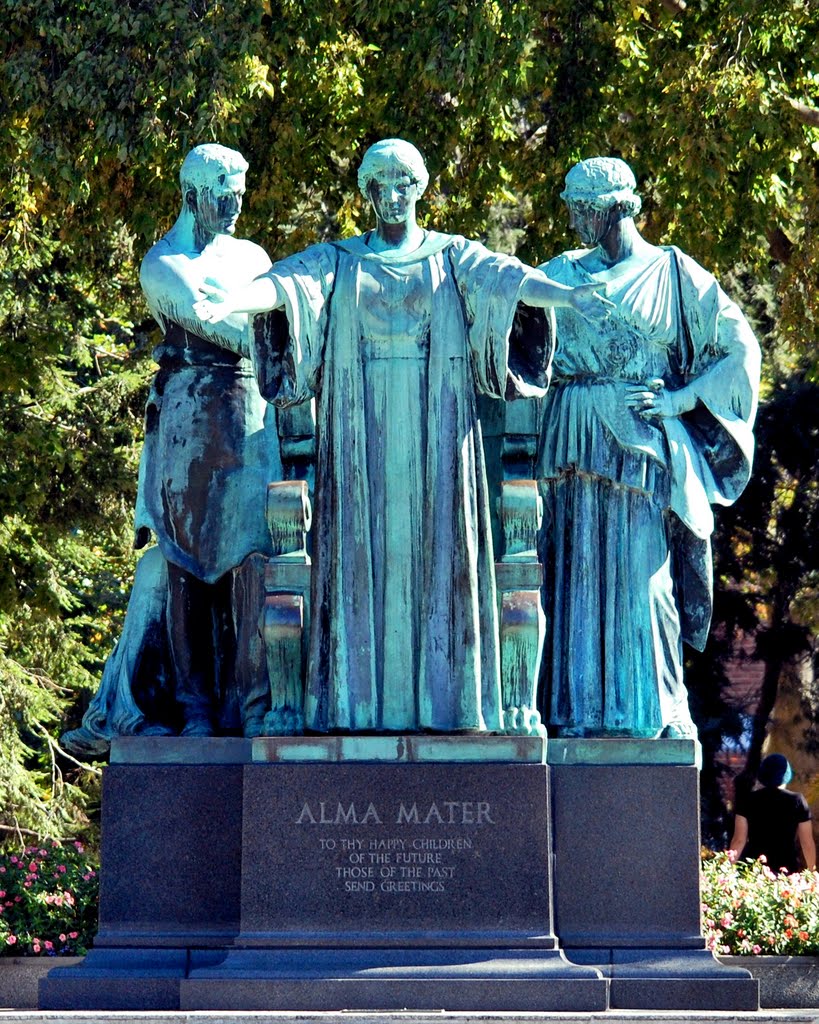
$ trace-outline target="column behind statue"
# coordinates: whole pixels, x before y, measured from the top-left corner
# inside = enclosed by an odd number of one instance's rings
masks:
[[[264,505],[269,481],[281,479],[282,470],[274,410],[261,398],[247,358],[247,317],[237,313],[215,324],[202,321],[193,309],[205,281],[227,288],[242,287],[271,266],[262,247],[234,236],[244,194],[247,164],[241,154],[219,145],[205,144],[192,149],[181,166],[182,209],[172,229],[150,249],[142,264],[141,282],[149,306],[165,335],[153,355],[159,365],[147,406],[135,521],[137,547],[145,547],[153,533],[158,543],[140,560],[121,639],[106,665],[102,683],[79,728],[62,737],[67,747],[83,755],[104,754],[113,736],[171,734],[207,736],[222,732],[259,733],[270,702],[259,621],[263,598],[263,557],[272,552]]]

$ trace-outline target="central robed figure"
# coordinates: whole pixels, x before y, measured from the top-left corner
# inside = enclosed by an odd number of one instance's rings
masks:
[[[235,311],[281,310],[277,315],[256,318],[252,343],[261,394],[280,407],[316,398],[317,459],[314,504],[314,568],[305,714],[307,728],[317,731],[503,731],[494,563],[484,456],[475,398],[479,392],[498,398],[542,396],[548,386],[553,333],[546,307],[570,306],[587,318],[605,317],[609,304],[595,293],[595,285],[570,289],[516,260],[460,236],[422,230],[414,212],[429,177],[417,148],[392,138],[369,148],[359,170],[359,186],[376,215],[376,229],[341,242],[315,245],[281,261],[245,289],[230,295],[211,287],[196,309],[204,319],[219,319]]]

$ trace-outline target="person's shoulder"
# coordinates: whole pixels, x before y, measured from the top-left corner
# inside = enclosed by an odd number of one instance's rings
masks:
[[[148,250],[141,263],[141,275],[157,272],[162,268],[173,267],[189,261],[194,254],[185,253],[175,246],[167,236],[163,236]]]
[[[469,239],[462,235],[458,234],[450,234],[433,231],[429,231],[427,237],[433,241],[441,241],[450,246],[458,250],[462,250],[471,247],[476,247],[487,248],[482,242]]]
[[[592,251],[587,249],[574,249],[565,251],[539,265],[538,269],[554,280],[560,281],[565,277],[571,277],[583,269],[582,259]]]
[[[809,820],[812,816],[809,804],[805,796],[799,792],[788,790],[782,790],[781,792],[788,797],[789,802],[800,812],[804,812],[807,816],[801,820]]]
[[[717,282],[712,274],[692,257],[674,245],[659,247],[673,256],[682,276],[688,278],[701,289],[705,286],[709,286]]]
[[[139,277],[142,285],[147,291],[154,284],[167,277],[168,273],[178,273],[182,254],[175,250],[164,236],[148,250],[141,263]]]
[[[225,241],[225,250],[228,258],[247,267],[254,275],[264,273],[271,265],[271,260],[263,247],[248,239],[239,239],[227,237]]]
[[[249,239],[228,237],[224,240],[229,246],[230,250],[244,254],[267,258],[267,253],[259,244]]]

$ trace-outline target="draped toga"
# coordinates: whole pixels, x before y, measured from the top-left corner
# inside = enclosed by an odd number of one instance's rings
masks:
[[[676,735],[695,735],[682,676],[682,640],[702,650],[710,624],[712,596],[710,537],[714,523],[711,504],[730,505],[741,492],[750,474],[759,369],[759,348],[745,317],[708,272],[675,248],[661,248],[647,263],[615,265],[605,276],[606,295],[616,304],[609,321],[591,324],[565,309],[558,309],[554,383],[546,401],[537,466],[545,504],[540,550],[544,566],[544,607],[548,628],[541,669],[541,707],[544,720],[564,734],[618,734],[655,736],[668,727]],[[625,404],[627,387],[661,377],[671,390],[690,384],[697,397],[696,408],[680,417],[645,419]],[[602,279],[583,268],[581,251],[563,254],[541,268],[553,279],[573,287]]]
[[[429,232],[418,250],[397,256],[373,252],[363,235],[337,244],[320,244],[275,264],[270,272],[285,300],[283,310],[255,318],[254,355],[262,395],[282,407],[316,397],[317,451],[313,538],[314,563],[306,705],[306,727],[319,731],[496,730],[503,729],[494,566],[484,455],[475,399],[479,391],[496,397],[541,396],[547,387],[551,332],[541,311],[513,330],[519,295],[529,269],[518,261],[459,237]]]

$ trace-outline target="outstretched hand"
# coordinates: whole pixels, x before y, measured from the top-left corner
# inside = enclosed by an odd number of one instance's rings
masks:
[[[571,305],[574,310],[587,320],[593,322],[607,318],[616,305],[599,292],[602,285],[595,283],[575,286],[569,296]]]
[[[204,322],[215,323],[225,319],[233,310],[233,306],[228,299],[228,292],[216,284],[203,283],[198,290],[206,297],[200,299],[193,304],[193,310],[197,317]]]

